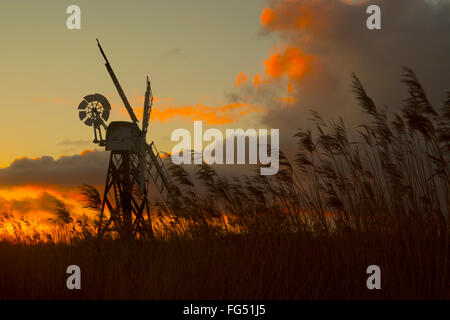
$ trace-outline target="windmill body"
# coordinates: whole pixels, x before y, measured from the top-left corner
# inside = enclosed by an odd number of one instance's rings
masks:
[[[115,121],[110,123],[107,129],[106,134],[106,139],[105,146],[107,151],[127,151],[136,153],[139,152],[139,146],[145,142],[140,135],[140,133],[132,122],[119,121]]]
[[[152,181],[165,203],[169,195],[170,185],[169,177],[153,141],[149,145],[146,141],[146,135],[149,123],[153,97],[148,76],[145,96],[143,122],[140,129],[139,123],[113,70],[99,42],[98,47],[106,62],[106,67],[132,121],[114,121],[106,125],[111,108],[107,99],[99,93],[87,95],[78,107],[80,119],[88,126],[92,126],[94,130],[94,143],[104,146],[106,150],[110,152],[110,157],[107,174],[98,231],[99,237],[110,232],[117,234],[121,238],[142,238],[153,237],[149,203],[149,195],[150,183]],[[105,136],[102,131],[106,131]]]

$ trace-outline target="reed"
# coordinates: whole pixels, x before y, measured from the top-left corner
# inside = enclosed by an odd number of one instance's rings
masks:
[[[274,176],[251,175],[232,178],[221,176],[208,164],[200,164],[193,177],[181,166],[171,164],[169,170],[175,185],[171,191],[174,196],[167,206],[156,206],[153,222],[155,240],[118,241],[113,235],[102,240],[95,239],[96,223],[85,218],[74,222],[63,203],[57,204],[51,230],[45,235],[26,236],[21,230],[23,223],[13,220],[7,215],[0,219],[0,224],[13,223],[7,228],[15,228],[15,238],[3,236],[0,245],[0,255],[3,261],[0,271],[0,298],[54,298],[213,299],[450,299],[449,283],[450,131],[450,91],[438,110],[431,104],[415,74],[405,67],[402,79],[408,94],[399,113],[390,113],[378,107],[354,74],[352,87],[360,108],[369,119],[354,131],[347,130],[343,119],[328,121],[316,112],[311,112],[312,129],[299,129],[295,135],[298,149],[292,162],[280,151],[280,171]],[[83,289],[77,293],[65,289],[65,266],[77,263],[83,271]],[[367,265],[378,264],[382,272],[382,290],[368,290],[365,285]],[[99,214],[101,198],[95,187],[83,186],[81,191],[85,199],[85,207]]]

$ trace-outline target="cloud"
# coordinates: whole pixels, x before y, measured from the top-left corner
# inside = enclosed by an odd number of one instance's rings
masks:
[[[56,200],[65,204],[74,220],[86,215],[92,220],[95,214],[88,210],[83,208],[79,186],[84,183],[96,186],[101,190],[105,180],[109,153],[98,151],[85,150],[80,155],[62,156],[57,159],[48,156],[44,156],[32,159],[25,157],[15,160],[7,167],[0,170],[0,237],[4,237],[9,235],[14,237],[15,226],[20,225],[20,229],[27,235],[31,236],[37,232],[42,235],[50,231],[51,227],[48,221],[49,217],[55,219]]]
[[[304,53],[301,48],[296,47],[286,46],[283,50],[271,54],[269,58],[264,63],[266,67],[266,75],[272,78],[279,78],[286,76],[290,80],[295,81],[299,81],[303,78],[310,68],[313,61],[314,61],[314,57]]]
[[[201,120],[211,125],[223,125],[235,122],[243,116],[253,113],[264,113],[265,109],[256,104],[252,104],[240,102],[233,102],[228,104],[216,106],[209,106],[202,103],[198,103],[194,105],[182,106],[176,106],[166,105],[162,107],[156,107],[152,109],[151,119],[159,121],[163,123],[176,118],[184,118],[189,121]],[[142,116],[143,108],[139,107],[135,109],[138,116]]]
[[[237,87],[239,87],[246,83],[248,81],[249,77],[246,73],[242,72],[241,72],[236,76],[235,85]]]
[[[256,103],[249,103],[242,101],[234,101],[221,105],[210,106],[202,102],[190,105],[174,103],[175,99],[168,97],[164,98],[155,96],[151,114],[151,120],[156,120],[163,123],[180,118],[190,122],[197,120],[205,121],[208,125],[224,125],[236,122],[243,116],[251,114],[262,114],[266,111],[265,108]],[[144,96],[136,96],[131,99],[132,105],[136,106],[133,109],[138,119],[142,119],[143,112]],[[248,80],[244,75],[238,76],[240,81],[239,85],[243,85]],[[123,114],[127,114],[126,109],[118,106],[118,110]],[[207,100],[207,94],[203,97],[200,97],[199,100]]]
[[[268,30],[276,30],[280,31],[295,30],[300,30],[308,26],[313,22],[312,13],[312,3],[300,3],[293,1],[279,1],[272,6],[274,7],[265,7],[261,15],[261,24]]]
[[[44,156],[32,159],[25,157],[15,160],[7,167],[0,170],[0,186],[33,185],[49,185],[72,186],[78,186],[84,183],[95,185],[103,185],[106,175],[109,153],[102,151],[98,151],[84,150],[80,155],[63,156],[57,159],[49,156]]]
[[[348,125],[353,127],[363,122],[363,117],[359,111],[350,87],[353,71],[360,78],[368,92],[380,107],[387,107],[392,111],[398,111],[407,93],[400,81],[403,65],[415,70],[432,103],[439,104],[450,87],[450,43],[447,39],[450,28],[450,1],[431,2],[424,0],[385,0],[371,1],[370,4],[377,4],[381,8],[382,30],[368,30],[366,26],[368,1],[332,0],[271,0],[261,14],[262,34],[274,35],[277,43],[262,63],[262,71],[253,76],[253,81],[233,90],[229,95],[230,101],[258,103],[268,108],[263,117],[263,124],[273,128],[280,128],[281,139],[294,147],[293,134],[297,127],[309,126],[310,110],[317,110],[330,120],[342,116]]]

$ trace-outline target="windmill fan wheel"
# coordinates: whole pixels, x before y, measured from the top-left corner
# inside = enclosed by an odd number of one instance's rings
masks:
[[[106,98],[100,94],[96,93],[85,96],[83,101],[79,104],[78,108],[79,112],[79,117],[82,122],[88,126],[104,124],[108,120],[110,113],[111,108],[110,104]]]

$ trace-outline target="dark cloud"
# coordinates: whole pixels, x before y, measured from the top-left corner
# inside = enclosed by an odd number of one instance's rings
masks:
[[[0,170],[0,185],[6,185],[44,184],[50,185],[77,186],[85,183],[93,185],[104,185],[107,169],[109,152],[93,151],[91,152],[85,152],[81,155],[66,156],[56,159],[46,156],[36,159],[23,158],[15,160],[10,166]]]
[[[445,92],[450,90],[450,42],[448,38],[450,30],[450,1],[402,0],[386,0],[372,1],[357,5],[349,5],[340,0],[285,0],[269,2],[269,7],[278,12],[277,20],[272,24],[265,25],[264,33],[277,34],[279,43],[301,48],[304,53],[315,57],[311,70],[303,77],[297,81],[293,81],[295,102],[288,106],[279,103],[280,92],[287,89],[277,79],[257,90],[250,85],[238,92],[230,93],[230,99],[237,101],[249,96],[263,103],[270,108],[263,120],[268,126],[281,129],[281,139],[293,143],[292,135],[296,128],[305,126],[310,116],[310,108],[319,111],[325,118],[332,119],[342,116],[350,127],[360,124],[363,119],[350,88],[352,72],[358,76],[368,92],[380,107],[386,107],[392,111],[398,111],[407,93],[404,87],[400,82],[403,65],[413,69],[424,87],[432,103],[438,105],[444,97]],[[367,30],[366,25],[366,9],[369,4],[378,4],[382,12],[382,30]],[[312,21],[309,26],[298,28],[299,15],[309,12]]]

